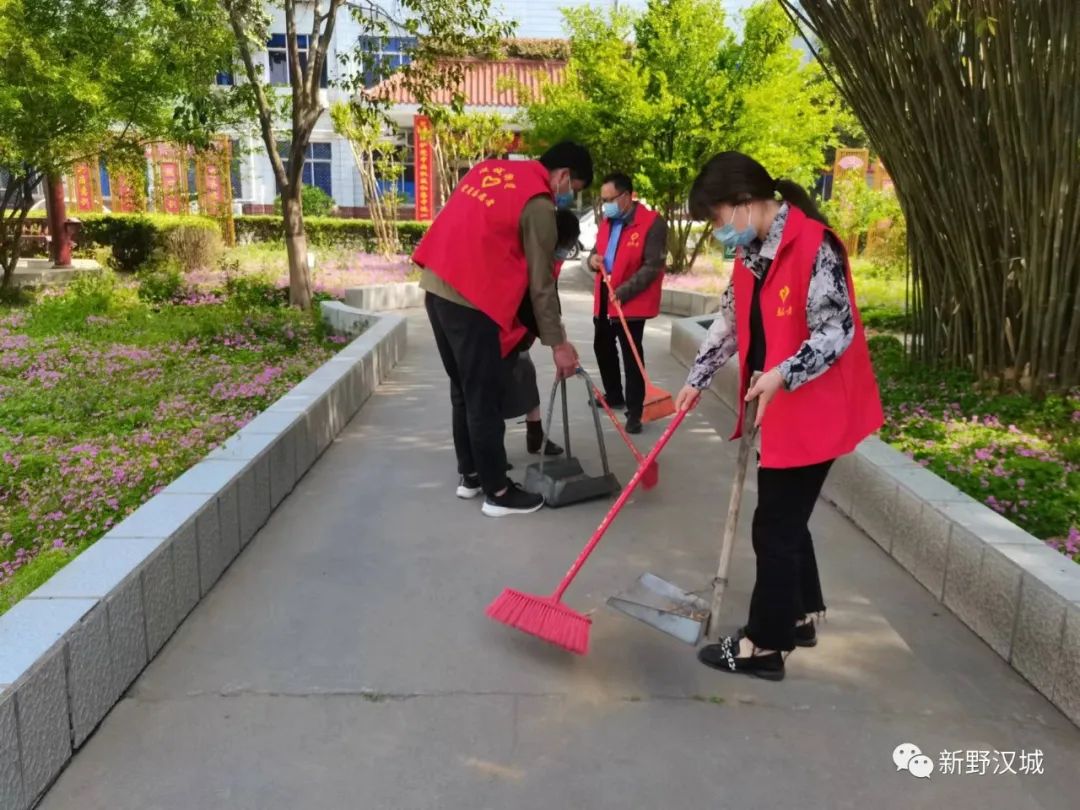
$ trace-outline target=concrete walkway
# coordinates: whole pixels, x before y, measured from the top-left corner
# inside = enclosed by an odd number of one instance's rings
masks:
[[[602,601],[646,569],[690,587],[703,587],[712,571],[728,493],[734,448],[723,441],[732,416],[712,397],[695,412],[661,458],[661,485],[631,501],[567,596],[574,608],[595,611],[590,655],[578,658],[486,620],[483,607],[507,584],[540,594],[551,591],[608,507],[604,502],[504,520],[484,519],[476,502],[458,502],[445,380],[421,311],[412,311],[406,359],[291,495],[99,728],[43,801],[45,810],[208,810],[221,807],[266,810],[482,810],[750,808],[1076,808],[1074,768],[1080,753],[1080,732],[868,539],[823,503],[813,521],[829,609],[816,649],[795,651],[782,684],[716,673],[698,664],[692,649],[607,609]],[[1006,751],[1043,751],[1043,775],[992,775],[942,775],[919,781],[891,763],[895,746],[917,744],[938,764],[941,751]],[[754,563],[744,527],[735,556],[725,616],[733,627],[744,620]],[[647,331],[647,358],[659,383],[676,390],[686,374],[667,354],[668,324],[660,318]],[[565,289],[563,306],[587,368],[593,366],[588,298],[581,290]],[[579,458],[596,463],[583,390],[573,390],[571,402]],[[513,425],[506,439],[518,476],[526,463],[523,426]],[[609,446],[620,480],[628,481],[634,464],[611,430]],[[538,347],[534,355],[543,380],[551,381],[550,355]],[[755,493],[751,480],[743,520],[748,524]],[[650,425],[639,443],[645,447],[661,430]]]

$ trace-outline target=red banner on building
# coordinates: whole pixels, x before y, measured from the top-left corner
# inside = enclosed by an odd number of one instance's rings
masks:
[[[97,172],[97,168],[93,163],[84,162],[75,165],[73,169],[76,207],[77,212],[82,213],[96,212],[100,210],[100,195],[97,190],[100,180]]]
[[[435,208],[435,185],[432,123],[427,116],[415,116],[414,121],[415,197],[415,218],[420,221],[430,221],[434,218]]]
[[[180,150],[168,144],[156,144],[151,149],[151,156],[154,169],[155,199],[155,207],[158,212],[176,215],[188,213],[187,196],[187,165],[188,159],[187,150]]]
[[[135,185],[141,178],[134,174],[124,170],[110,171],[110,183],[112,199],[112,211],[122,213],[132,213],[142,211],[144,207],[144,192]]]

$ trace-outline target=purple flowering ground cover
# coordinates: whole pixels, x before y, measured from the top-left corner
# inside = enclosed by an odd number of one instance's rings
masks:
[[[871,349],[887,418],[880,436],[941,477],[1080,563],[1080,389],[1034,398],[1022,393],[1001,392],[963,372],[945,372],[912,365],[905,357],[899,340],[882,335],[871,339]]]
[[[276,296],[233,296],[229,291],[181,292],[163,304],[141,299],[136,285],[106,277],[81,281],[65,293],[48,295],[29,305],[0,308],[0,614],[329,358],[343,339],[326,337],[314,316],[286,308]]]

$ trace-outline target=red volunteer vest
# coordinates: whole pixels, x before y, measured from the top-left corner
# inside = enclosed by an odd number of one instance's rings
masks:
[[[528,333],[527,329],[516,317],[509,331],[500,331],[500,349],[503,357],[507,356],[518,346]],[[563,261],[555,261],[553,268],[553,276],[557,282],[563,265]]]
[[[623,226],[620,237],[611,276],[612,285],[616,289],[642,267],[646,235],[657,218],[657,213],[637,204],[631,222]],[[644,292],[622,305],[626,318],[653,318],[659,315],[662,295],[663,271]],[[596,252],[601,258],[605,255],[609,242],[612,222],[605,218],[600,224],[596,245]],[[599,317],[601,296],[608,296],[600,271],[596,275],[594,294],[594,317]]]
[[[862,322],[856,305],[850,267],[844,255],[848,290],[855,326],[854,340],[833,366],[817,378],[790,392],[781,389],[767,406],[761,428],[761,466],[769,468],[788,468],[817,464],[847,454],[883,424],[883,413]],[[815,258],[828,228],[791,205],[778,251],[765,279],[759,298],[766,341],[765,371],[773,368],[796,352],[810,334],[806,319],[808,291]],[[743,263],[741,250],[735,262],[733,277],[742,390],[746,391],[749,380],[748,355],[754,275]],[[740,399],[740,413],[733,439],[741,436],[745,407]]]
[[[537,161],[486,160],[474,167],[460,182],[414,252],[413,261],[432,272],[451,286],[464,298],[498,325],[504,356],[519,305],[528,289],[527,267],[519,229],[520,216],[527,202],[535,196],[551,195],[548,170]]]

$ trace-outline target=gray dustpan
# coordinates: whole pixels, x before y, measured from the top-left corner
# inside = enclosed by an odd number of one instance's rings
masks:
[[[621,486],[609,467],[604,439],[598,412],[595,406],[592,381],[584,370],[579,368],[575,375],[584,378],[587,385],[600,453],[603,473],[599,475],[588,475],[578,460],[571,455],[567,398],[565,380],[557,381],[553,386],[544,429],[544,446],[549,435],[554,411],[556,393],[561,390],[565,451],[565,457],[549,461],[542,455],[540,461],[529,465],[526,469],[524,487],[527,491],[543,495],[547,505],[555,508],[612,495],[620,491]]]
[[[645,573],[628,589],[607,599],[607,605],[660,631],[692,645],[698,644],[704,635],[715,641],[718,635],[718,617],[722,599],[727,583],[727,575],[737,527],[746,472],[757,431],[753,426],[756,416],[756,401],[747,405],[744,418],[746,427],[740,440],[736,468],[721,545],[717,572],[711,584],[712,590],[710,602],[696,592],[688,591],[651,573]]]

